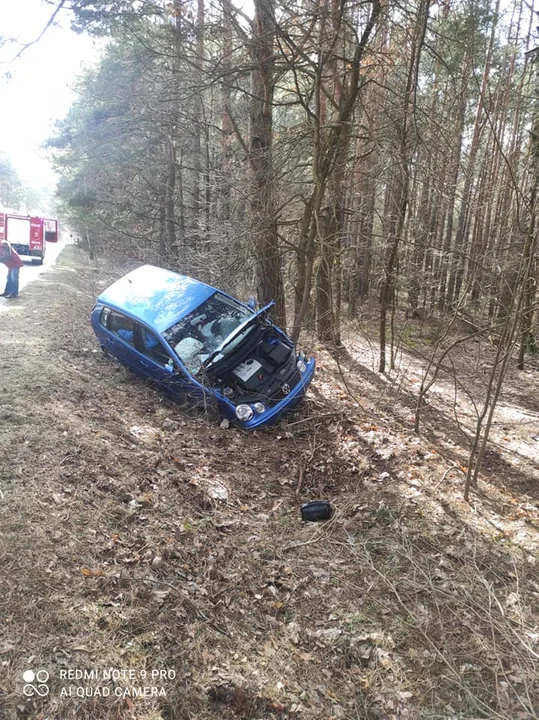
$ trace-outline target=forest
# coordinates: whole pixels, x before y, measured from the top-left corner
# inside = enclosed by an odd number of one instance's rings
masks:
[[[256,294],[261,305],[274,300],[274,319],[296,339],[306,331],[328,346],[338,347],[355,332],[368,311],[371,340],[378,345],[378,372],[395,369],[396,348],[408,340],[403,328],[415,320],[436,322],[436,342],[430,347],[419,401],[457,345],[470,339],[487,338],[494,351],[489,387],[478,419],[468,467],[468,484],[475,481],[492,415],[509,364],[514,360],[521,370],[536,351],[537,199],[539,140],[538,83],[535,61],[535,14],[526,2],[413,2],[319,0],[291,3],[259,0],[240,8],[230,2],[73,1],[74,29],[103,38],[103,57],[78,80],[78,98],[48,144],[61,177],[58,193],[65,215],[92,255],[115,254],[174,268],[239,294]]]
[[[535,720],[539,717],[539,464],[538,280],[539,78],[536,14],[528,0],[248,0],[41,0],[50,10],[49,27],[66,12],[76,32],[95,37],[96,58],[77,79],[75,100],[46,143],[58,175],[58,218],[67,241],[45,268],[22,267],[22,297],[0,301],[0,618],[0,717],[12,720]],[[102,353],[89,320],[96,299],[108,285],[142,263],[156,264],[208,282],[243,300],[275,301],[272,318],[316,361],[316,374],[303,402],[273,426],[244,431],[195,408],[182,408]],[[0,158],[0,192],[4,203],[23,203],[25,191],[7,157]],[[304,522],[304,503],[326,500],[332,515],[323,522]]]

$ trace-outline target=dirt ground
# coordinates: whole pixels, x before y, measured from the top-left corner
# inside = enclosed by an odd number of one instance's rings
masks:
[[[479,484],[468,504],[462,498],[467,429],[472,423],[473,392],[451,403],[452,385],[443,377],[430,391],[419,436],[413,433],[413,416],[422,367],[417,355],[399,350],[397,371],[384,378],[374,371],[375,352],[361,332],[348,327],[346,349],[336,357],[317,347],[318,373],[305,404],[277,427],[247,434],[198,415],[188,415],[102,355],[88,322],[97,293],[127,268],[97,269],[77,247],[67,246],[56,265],[31,284],[0,315],[0,720],[224,720],[238,718],[314,720],[499,718],[517,720],[539,717],[538,539],[539,535],[539,372],[511,373]],[[329,498],[336,512],[328,523],[301,523],[299,508],[304,501]],[[477,369],[489,356],[479,347],[473,363],[469,347],[462,360],[477,386]]]

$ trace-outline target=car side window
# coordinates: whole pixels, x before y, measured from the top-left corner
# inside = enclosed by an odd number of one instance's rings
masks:
[[[100,317],[100,324],[104,326],[106,328],[108,328],[108,320],[111,312],[110,308],[106,307],[103,307]]]
[[[109,330],[119,336],[123,340],[131,345],[134,345],[134,321],[130,318],[114,310],[110,309],[107,318],[107,326]]]
[[[166,365],[173,366],[172,358],[163,345],[158,336],[146,328],[139,325],[139,331],[137,339],[137,349],[146,356],[150,358],[161,365]]]

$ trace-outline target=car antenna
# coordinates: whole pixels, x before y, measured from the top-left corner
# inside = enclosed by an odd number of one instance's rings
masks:
[[[133,284],[133,282],[129,276],[129,273],[136,268],[131,268],[133,269],[123,274],[125,275],[121,276],[126,279],[131,283],[129,284]]]

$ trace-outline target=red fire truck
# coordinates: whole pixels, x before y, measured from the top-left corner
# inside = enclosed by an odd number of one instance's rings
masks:
[[[56,219],[52,219],[34,216],[25,216],[0,212],[0,241],[7,240],[17,252],[18,254],[32,257],[34,262],[43,264],[47,242],[58,242],[58,223]]]

